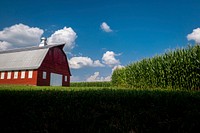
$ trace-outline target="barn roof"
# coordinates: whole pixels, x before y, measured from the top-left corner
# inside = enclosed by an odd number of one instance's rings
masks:
[[[34,46],[36,47],[23,48],[19,49],[15,49],[4,51],[0,51],[0,71],[4,71],[19,70],[26,70],[35,69],[39,68],[47,53],[50,48],[55,47],[60,47],[58,46],[64,47],[64,44],[60,44],[58,45],[47,45],[42,47]]]

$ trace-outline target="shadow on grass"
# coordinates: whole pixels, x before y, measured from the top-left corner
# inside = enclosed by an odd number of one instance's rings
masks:
[[[182,132],[180,133],[189,132],[194,132],[199,129],[200,125],[199,123],[200,119],[200,92],[172,91],[162,91],[154,90],[156,91],[140,90],[118,90],[104,89],[102,90],[89,90],[75,91],[37,90],[26,91],[6,90],[0,90],[0,123],[1,121],[0,130],[2,132],[15,132],[46,133],[44,132],[50,133],[59,132],[63,133],[70,132],[90,132],[88,133],[101,132],[129,133],[164,132]]]

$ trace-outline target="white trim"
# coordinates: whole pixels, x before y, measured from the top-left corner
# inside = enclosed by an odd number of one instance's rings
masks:
[[[33,76],[33,70],[29,70],[28,73],[28,78],[32,78]]]
[[[17,79],[18,77],[18,71],[15,71],[14,74],[14,79]]]
[[[47,72],[43,71],[42,75],[43,79],[46,79]]]
[[[21,79],[24,79],[25,77],[25,75],[26,71],[21,71]]]
[[[68,78],[67,80],[67,76],[65,76],[65,82],[67,82]]]
[[[7,72],[7,79],[11,79],[11,76],[12,72]]]
[[[5,72],[1,72],[1,79],[4,79],[5,77]]]

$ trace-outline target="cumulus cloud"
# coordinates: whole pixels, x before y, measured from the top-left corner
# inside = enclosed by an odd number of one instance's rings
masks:
[[[111,81],[112,75],[114,71],[114,70],[123,68],[125,67],[121,65],[117,65],[112,68],[112,72],[109,76],[102,78],[102,81]]]
[[[106,32],[112,32],[112,30],[109,25],[105,22],[103,22],[100,26],[103,31]]]
[[[93,61],[91,58],[87,57],[72,57],[69,61],[70,68],[75,69],[79,69],[84,67],[88,67],[86,66],[91,67],[103,67],[104,65],[100,63],[100,61],[99,60]]]
[[[3,41],[0,41],[0,51],[3,50],[9,49],[11,46],[11,44],[7,42]]]
[[[111,81],[112,75],[114,71],[114,70],[123,68],[125,67],[121,65],[117,65],[112,68],[112,73],[108,76],[104,78],[104,81]]]
[[[88,82],[92,82],[103,81],[110,81],[111,80],[111,76],[105,77],[101,77],[99,72],[96,72],[85,80]]]
[[[112,68],[112,73],[109,75],[105,77],[100,76],[100,73],[99,72],[95,72],[93,75],[89,76],[86,80],[87,82],[91,82],[104,81],[111,81],[112,74],[114,71],[114,70],[123,68],[125,67],[121,65],[117,65]]]
[[[187,39],[189,40],[193,40],[197,43],[200,43],[200,28],[196,28],[198,29],[194,29],[193,32],[187,35]]]
[[[0,30],[0,50],[5,50],[9,48],[22,47],[32,46],[39,45],[41,37],[44,32],[45,31],[41,29],[36,27],[32,27],[19,23],[21,24],[16,24],[12,26],[4,28],[1,32]],[[66,43],[65,48],[65,49],[68,53],[71,49],[73,49],[75,45],[75,41],[77,37],[76,33],[70,26],[69,28],[65,27],[64,28],[56,31],[46,40],[48,40],[48,44],[55,44]]]
[[[104,81],[111,81],[111,79],[112,75],[110,75],[106,77],[105,76]]]
[[[113,74],[114,70],[123,68],[125,67],[121,65],[117,65],[113,67],[112,70],[112,72]]]
[[[100,80],[99,76],[99,72],[96,72],[88,78],[87,79],[86,81],[90,82],[99,81]]]
[[[28,46],[32,46],[36,44],[39,44],[41,36],[42,35],[44,31],[42,29],[35,27],[30,27],[26,25],[19,23],[21,24],[16,24],[10,27],[5,28],[1,31],[0,32],[0,41],[1,39],[0,45],[0,49],[4,49],[4,50],[11,47],[19,47]]]
[[[94,61],[93,66],[96,67],[104,67],[104,66],[99,60],[95,60],[97,61]]]
[[[116,54],[112,51],[106,51],[108,52],[104,53],[102,59],[103,63],[111,67],[112,67],[116,65],[121,64],[119,63],[121,62],[114,57],[118,55]]]
[[[75,41],[77,37],[77,35],[71,27],[67,28],[68,27],[63,27],[65,28],[56,31],[46,40],[48,40],[48,44],[55,44],[66,43],[65,45],[65,49],[68,53],[71,49],[73,49],[75,45]]]

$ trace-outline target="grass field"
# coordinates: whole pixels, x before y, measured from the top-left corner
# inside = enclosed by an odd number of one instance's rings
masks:
[[[70,85],[72,87],[111,87],[112,85],[112,83],[110,82],[71,82]]]
[[[145,89],[141,90],[121,88],[103,87],[72,87],[68,88],[62,87],[43,87],[21,86],[0,86],[0,123],[1,121],[0,130],[2,132],[28,132],[32,133],[55,132],[59,132],[63,133],[70,132],[87,132],[91,133],[102,132],[113,132],[126,133],[130,132],[141,133],[152,132],[157,133],[164,132],[168,133],[174,132],[185,133],[198,131],[200,124],[200,91],[183,91],[179,90]]]

